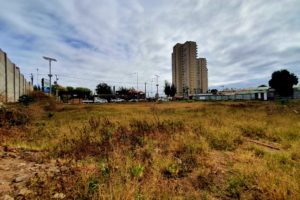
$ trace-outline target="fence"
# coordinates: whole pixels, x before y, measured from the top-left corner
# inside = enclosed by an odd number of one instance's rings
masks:
[[[25,79],[23,74],[21,74],[20,69],[19,67],[18,67],[13,63],[11,61],[7,56],[7,54],[0,49],[0,102],[14,102],[18,101],[19,97],[23,95],[28,93],[33,90],[32,84]]]
[[[193,98],[193,99],[198,100],[210,100],[215,101],[222,100],[220,101],[229,100],[267,100],[282,99],[279,97],[274,94],[273,94],[266,91],[262,92],[263,91],[257,91],[259,92],[245,93],[241,94],[223,95],[202,94],[196,94]],[[289,100],[290,99],[300,99],[300,88],[296,87],[294,87],[294,93],[293,97],[288,97]],[[287,98],[283,98],[286,99],[288,99]]]
[[[205,95],[207,94],[201,95],[195,95],[194,98],[196,100],[211,100],[215,101],[222,100],[220,101],[229,100],[252,100],[259,99],[264,100],[264,99],[256,97],[255,94],[242,94],[224,95]]]

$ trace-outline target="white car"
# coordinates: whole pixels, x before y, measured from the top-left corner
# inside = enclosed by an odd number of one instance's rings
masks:
[[[126,100],[119,98],[115,99],[112,99],[111,102],[124,102]]]
[[[105,99],[99,98],[100,97],[95,97],[94,99],[94,103],[107,103],[109,102]]]
[[[82,100],[83,105],[84,104],[88,104],[93,103],[95,102],[92,100]]]

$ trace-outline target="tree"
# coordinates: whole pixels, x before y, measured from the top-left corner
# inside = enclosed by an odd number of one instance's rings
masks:
[[[117,92],[117,94],[122,95],[128,95],[128,94],[131,89],[129,89],[125,87],[120,87]]]
[[[211,93],[215,95],[219,92],[218,91],[217,89],[211,89]]]
[[[103,95],[103,94],[107,95],[111,95],[112,94],[112,90],[110,86],[105,83],[101,83],[97,85],[96,88],[96,93],[99,95]]]
[[[64,87],[56,84],[57,85],[52,85],[52,94],[54,94],[55,96],[57,89],[58,91],[58,93],[59,95],[65,92],[66,91],[68,90]]]
[[[74,88],[72,86],[68,86],[66,87],[67,93],[67,94],[72,96],[74,92]]]
[[[167,97],[169,97],[171,92],[171,87],[169,82],[165,81],[164,93],[165,93]]]
[[[280,96],[285,97],[292,96],[293,94],[293,85],[297,85],[298,83],[298,77],[292,73],[285,69],[277,71],[276,71],[272,73],[272,77],[270,81],[269,82],[269,86],[275,89],[275,90]]]
[[[177,91],[177,90],[174,84],[172,82],[172,84],[170,88],[170,96],[173,97],[174,97]]]
[[[74,89],[74,93],[77,94],[78,97],[81,98],[90,98],[90,97],[92,93],[92,91],[90,89],[82,87],[78,87]]]
[[[267,86],[263,84],[259,86],[257,87],[267,87]]]

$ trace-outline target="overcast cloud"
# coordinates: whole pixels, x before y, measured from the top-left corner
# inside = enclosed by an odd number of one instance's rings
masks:
[[[61,85],[83,86],[93,89],[100,82],[106,82],[117,87],[122,85],[127,87],[136,86],[136,71],[139,76],[139,89],[144,89],[144,82],[148,82],[148,89],[150,90],[151,81],[155,74],[159,75],[160,91],[165,80],[171,81],[171,55],[173,46],[177,43],[183,43],[188,40],[198,42],[198,57],[204,57],[208,59],[209,81],[209,87],[213,88],[221,86],[230,87],[249,87],[261,84],[267,84],[273,71],[284,68],[294,73],[299,77],[300,73],[300,0],[253,0],[249,1],[235,0],[142,0],[106,0],[53,0],[49,1],[27,0],[0,0],[0,48],[7,53],[10,59],[19,66],[29,80],[29,73],[34,73],[36,79],[36,68],[39,68],[40,78],[48,73],[48,64],[41,56],[55,57],[59,61],[53,64],[53,74],[57,74]]]

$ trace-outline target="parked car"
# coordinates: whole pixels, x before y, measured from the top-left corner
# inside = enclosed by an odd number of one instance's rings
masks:
[[[115,98],[117,99],[112,99],[111,102],[116,102],[116,103],[120,102],[124,102],[126,100],[119,98]]]
[[[92,100],[82,100],[83,105],[84,104],[88,104],[93,103],[95,102]]]
[[[109,102],[105,99],[97,97],[94,98],[94,103],[107,103]]]
[[[128,100],[128,102],[138,102],[138,100],[136,99],[132,99]]]

